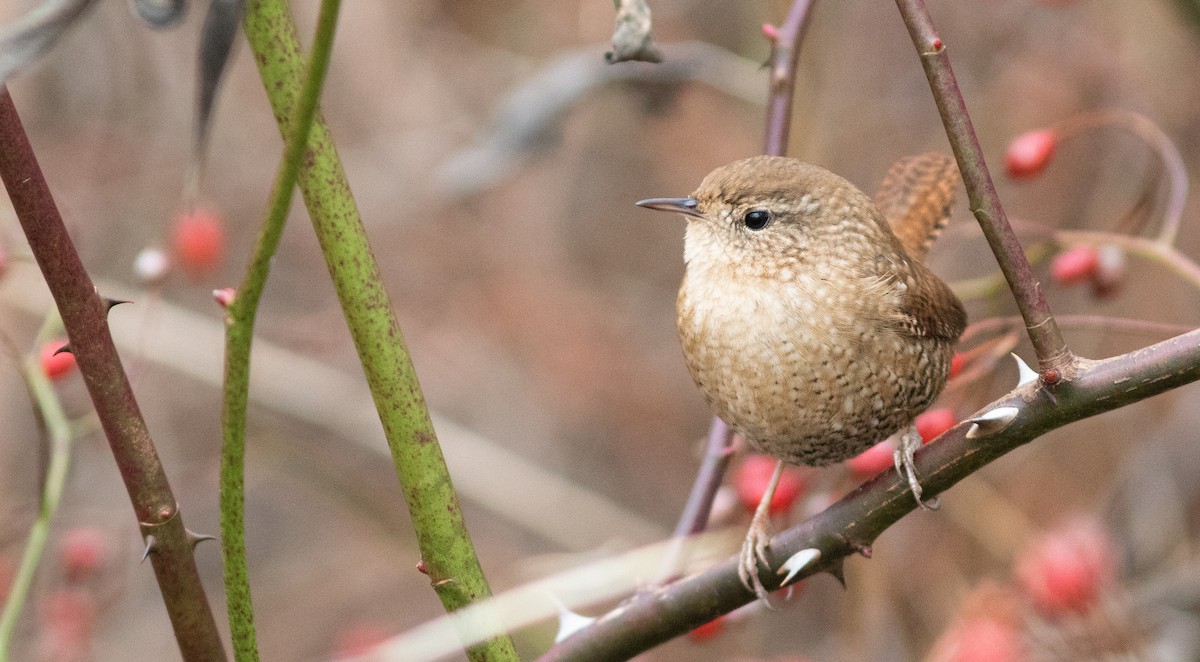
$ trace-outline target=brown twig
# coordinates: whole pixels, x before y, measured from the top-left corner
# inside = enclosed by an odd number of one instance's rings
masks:
[[[770,63],[770,83],[767,112],[766,132],[764,154],[780,156],[785,155],[787,151],[794,93],[795,73],[802,41],[809,23],[808,18],[815,0],[795,0],[785,20],[774,39]]]
[[[950,143],[961,171],[971,207],[1013,293],[1038,359],[1040,371],[1054,370],[1069,377],[1074,356],[1068,348],[1021,245],[1008,221],[987,167],[983,154],[946,52],[946,46],[938,36],[923,0],[895,0],[919,54]]]
[[[185,660],[225,660],[225,653],[195,564],[189,535],[112,340],[106,320],[108,305],[98,294],[71,241],[7,89],[1,89],[0,100],[0,174],[31,249],[55,301],[88,390],[134,508],[180,649]]]

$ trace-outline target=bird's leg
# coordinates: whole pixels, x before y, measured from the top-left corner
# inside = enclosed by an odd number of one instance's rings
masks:
[[[894,452],[894,461],[896,469],[902,478],[906,479],[915,499],[922,509],[936,510],[940,506],[936,497],[926,501],[922,499],[923,491],[916,474],[914,459],[915,452],[922,446],[922,439],[915,425],[911,425],[900,434],[897,448]]]
[[[762,600],[769,603],[768,594],[763,586],[758,573],[758,564],[760,560],[768,569],[770,565],[766,557],[766,550],[769,544],[769,515],[770,505],[779,482],[785,465],[783,461],[779,461],[752,518],[750,526],[742,546],[739,560],[738,573],[742,583],[747,589],[753,592]]]

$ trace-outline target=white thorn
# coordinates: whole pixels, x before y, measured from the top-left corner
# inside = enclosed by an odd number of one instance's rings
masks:
[[[998,407],[972,419],[968,419],[972,424],[965,436],[972,439],[996,433],[1007,427],[1019,415],[1019,409],[1011,406]]]
[[[1031,369],[1032,368],[1015,353],[1010,353],[1017,365],[1019,372],[1018,382],[1017,386],[1018,388],[1030,383],[1036,382],[1039,377],[1038,373]]]
[[[566,639],[572,635],[588,626],[597,619],[594,617],[587,617],[572,611],[568,608],[559,600],[554,596],[550,596],[558,607],[559,617],[559,628],[554,641],[558,643]]]
[[[815,563],[821,558],[821,551],[816,548],[806,548],[789,557],[779,568],[776,572],[779,574],[787,573],[780,585],[785,586],[798,574],[806,568]]]

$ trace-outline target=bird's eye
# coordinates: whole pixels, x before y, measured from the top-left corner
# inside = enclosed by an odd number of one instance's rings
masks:
[[[746,213],[743,218],[743,222],[746,227],[751,230],[760,230],[767,226],[771,219],[771,215],[769,211],[761,209],[755,209]]]

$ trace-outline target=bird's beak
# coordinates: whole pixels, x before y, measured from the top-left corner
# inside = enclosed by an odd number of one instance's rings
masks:
[[[637,201],[636,205],[646,208],[655,210],[675,212],[698,218],[702,218],[703,214],[697,210],[697,200],[694,198],[653,198]]]

